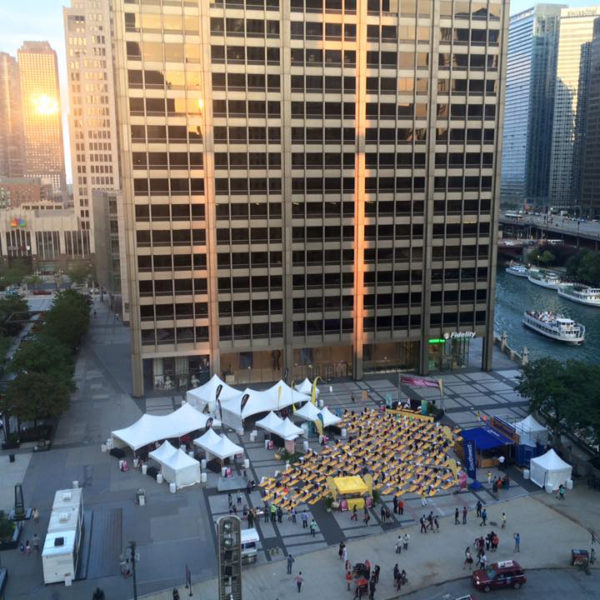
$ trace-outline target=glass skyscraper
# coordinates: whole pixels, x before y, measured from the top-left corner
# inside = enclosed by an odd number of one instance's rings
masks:
[[[561,5],[539,4],[510,18],[508,45],[501,187],[501,204],[507,207],[538,206],[547,204],[550,167],[550,158],[556,74],[556,63]]]

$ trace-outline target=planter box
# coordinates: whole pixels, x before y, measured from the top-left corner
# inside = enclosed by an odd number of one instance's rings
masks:
[[[11,540],[4,542],[0,542],[0,551],[5,550],[13,550],[18,548],[19,541],[22,533],[23,527],[22,523],[17,523]]]

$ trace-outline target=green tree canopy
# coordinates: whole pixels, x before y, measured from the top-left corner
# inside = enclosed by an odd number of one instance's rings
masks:
[[[9,263],[0,264],[0,285],[4,287],[20,284],[27,275],[31,274],[31,267],[29,263],[23,260],[18,259],[14,259]]]
[[[78,261],[70,264],[69,268],[67,270],[67,274],[72,283],[79,284],[85,283],[92,273],[92,268],[90,264],[86,262],[82,261]]]
[[[74,290],[66,290],[57,294],[50,310],[45,314],[44,334],[55,339],[73,351],[77,348],[83,335],[87,332],[89,325],[89,300]]]
[[[573,279],[590,284],[594,286],[600,286],[600,252],[586,249],[582,249],[566,261],[567,274]]]
[[[64,344],[44,333],[36,338],[22,343],[8,367],[9,371],[14,374],[25,373],[43,373],[51,376],[64,385],[71,391],[75,391],[73,376],[74,365],[70,351]]]
[[[14,335],[21,329],[21,325],[15,322],[11,322],[10,318],[15,315],[19,315],[28,312],[28,305],[25,299],[18,294],[14,293],[1,298],[0,299],[0,331],[5,335],[9,336]]]
[[[2,411],[23,421],[31,421],[35,423],[41,419],[58,417],[68,408],[70,399],[70,390],[64,383],[55,379],[52,375],[45,373],[21,373],[8,383],[6,392],[0,400],[0,406]]]

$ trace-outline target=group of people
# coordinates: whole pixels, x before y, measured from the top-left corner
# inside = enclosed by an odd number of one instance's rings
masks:
[[[290,511],[302,503],[313,504],[328,494],[327,478],[333,477],[372,474],[373,488],[383,494],[394,494],[394,512],[403,512],[403,504],[399,499],[404,494],[412,493],[420,495],[424,505],[427,498],[456,484],[455,472],[448,454],[455,441],[455,433],[448,428],[426,421],[365,408],[361,413],[345,410],[339,428],[345,430],[349,440],[345,441],[340,439],[323,447],[320,453],[310,450],[301,458],[298,464],[290,466],[282,473],[273,478],[264,479],[259,485],[263,488],[264,500],[276,503],[285,511]]]

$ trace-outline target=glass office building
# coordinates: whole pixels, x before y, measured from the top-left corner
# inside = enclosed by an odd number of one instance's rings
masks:
[[[172,389],[188,387],[214,372],[237,384],[288,378],[349,376],[359,378],[370,371],[405,370],[423,373],[465,366],[469,335],[484,336],[483,368],[491,368],[497,203],[504,64],[503,45],[508,28],[508,1],[358,0],[184,0],[159,3],[140,0],[116,0],[115,47],[122,174],[130,290],[134,388],[139,395],[148,387]],[[428,344],[446,336],[448,344]]]

